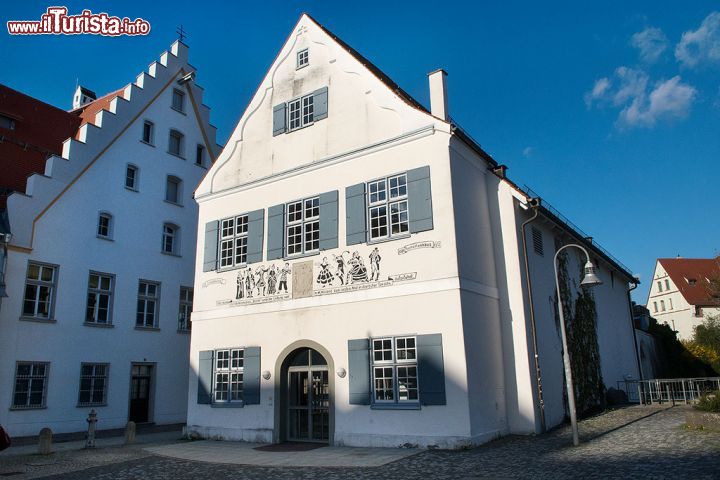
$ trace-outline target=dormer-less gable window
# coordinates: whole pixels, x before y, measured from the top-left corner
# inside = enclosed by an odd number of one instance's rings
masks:
[[[145,120],[143,126],[143,130],[142,141],[150,145],[153,145],[154,124],[152,122]]]
[[[311,93],[278,105],[273,108],[273,136],[300,129],[304,127],[309,126],[320,120],[327,118],[328,114],[328,90],[326,86]]]
[[[309,51],[307,48],[297,52],[297,64],[296,68],[299,69],[309,65]]]
[[[185,96],[183,92],[177,89],[173,89],[172,102],[172,108],[180,112],[184,112],[184,104]]]
[[[170,130],[168,150],[170,154],[182,157],[184,156],[184,135],[180,132],[176,130]]]

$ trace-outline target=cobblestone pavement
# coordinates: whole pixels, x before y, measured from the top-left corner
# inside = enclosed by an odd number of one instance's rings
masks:
[[[366,468],[273,468],[203,463],[154,456],[137,447],[111,448],[90,452],[66,452],[51,459],[32,457],[5,458],[0,466],[0,477],[14,468],[25,473],[9,478],[20,479],[51,475],[53,479],[92,479],[96,480],[228,478],[239,479],[316,479],[319,475],[327,479],[359,478],[448,479],[456,480],[484,478],[618,478],[691,478],[695,480],[720,478],[720,433],[683,429],[685,407],[666,408],[656,407],[630,407],[613,411],[582,421],[580,427],[582,445],[576,448],[572,447],[569,427],[565,427],[541,436],[509,436],[472,450],[460,451],[429,450],[381,467]],[[55,462],[45,466],[27,466],[32,462]],[[5,464],[7,460],[13,460],[15,466]]]

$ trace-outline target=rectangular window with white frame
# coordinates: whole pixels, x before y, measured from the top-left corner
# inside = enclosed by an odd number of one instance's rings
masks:
[[[193,288],[189,287],[182,287],[181,285],[180,290],[179,310],[178,319],[178,331],[183,332],[187,332],[191,330],[192,323],[191,322],[191,317],[193,306],[193,297],[194,295]]]
[[[367,182],[368,202],[369,236],[370,241],[409,235],[409,226],[407,184],[407,177],[405,173]]]
[[[113,217],[111,213],[105,212],[100,212],[98,215],[97,231],[96,234],[98,238],[108,239],[112,239],[113,233]]]
[[[112,323],[112,306],[114,282],[114,276],[109,274],[96,272],[90,272],[89,276],[85,323],[92,324],[108,325]]]
[[[292,100],[287,103],[288,113],[288,130],[291,131],[304,127],[313,123],[314,121],[314,97],[312,93],[303,97]]]
[[[137,303],[136,320],[136,327],[153,328],[158,328],[158,313],[159,305],[160,283],[141,280],[139,282]]]
[[[172,100],[172,108],[177,111],[184,113],[185,94],[181,91],[177,89],[173,89]]]
[[[319,197],[318,196],[291,202],[286,204],[286,252],[287,256],[297,255],[319,251],[320,216]]]
[[[105,363],[96,364],[90,363],[82,363],[81,366],[79,395],[78,400],[78,407],[106,405],[107,399],[109,364]]]
[[[126,167],[125,186],[127,189],[138,192],[139,170],[137,166],[130,164],[129,163]]]
[[[23,299],[22,317],[50,320],[53,318],[54,310],[55,293],[57,285],[58,266],[35,262],[28,262],[28,267],[26,275],[25,291]]]
[[[180,132],[176,130],[170,130],[169,136],[168,151],[171,154],[179,157],[184,158],[184,135]]]
[[[179,256],[180,254],[180,228],[176,225],[169,223],[163,224],[162,247],[161,251],[165,254]]]
[[[243,396],[244,354],[244,349],[222,349],[215,352],[213,391],[213,401],[216,403],[222,403],[243,402]]]
[[[299,69],[309,65],[309,49],[305,48],[297,52],[297,64],[296,69]]]
[[[220,260],[219,264],[221,269],[245,265],[247,260],[248,222],[248,215],[246,214],[220,220]]]
[[[371,340],[372,350],[372,374],[373,402],[380,404],[402,404],[419,402],[417,355],[416,337],[412,336],[391,337],[375,338]]]
[[[12,409],[21,409],[44,408],[46,405],[48,378],[50,363],[46,362],[25,362],[21,361],[16,363],[15,380],[13,394]]]

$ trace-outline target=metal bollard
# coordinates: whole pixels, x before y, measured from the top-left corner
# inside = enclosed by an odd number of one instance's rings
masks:
[[[86,421],[88,422],[88,427],[87,438],[85,448],[95,448],[95,434],[97,419],[97,414],[93,408],[90,412]]]

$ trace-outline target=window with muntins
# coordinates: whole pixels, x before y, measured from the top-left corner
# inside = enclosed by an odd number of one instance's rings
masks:
[[[314,121],[314,101],[313,93],[300,98],[292,100],[288,102],[288,123],[290,131],[298,129],[313,123]]]
[[[220,268],[227,268],[245,264],[247,260],[248,222],[248,214],[221,220],[220,231]]]
[[[139,170],[136,166],[128,164],[126,168],[125,186],[126,188],[134,191],[138,191],[138,178]]]
[[[13,397],[12,408],[19,409],[44,408],[46,401],[47,387],[49,368],[49,363],[45,362],[17,362],[16,367]]]
[[[297,69],[303,68],[309,64],[309,51],[307,48],[297,52]]]
[[[112,275],[94,272],[90,272],[89,279],[85,322],[93,324],[111,324],[111,315],[114,277]]]
[[[157,324],[159,300],[159,293],[160,285],[155,282],[143,281],[139,281],[136,318],[136,326],[140,327],[157,328]]]
[[[178,156],[183,157],[184,153],[184,135],[180,132],[176,130],[170,130],[169,139],[169,147],[168,149],[169,153]]]
[[[214,402],[242,402],[243,398],[244,351],[243,349],[225,349],[215,351],[213,394]]]
[[[184,112],[184,106],[185,94],[181,91],[177,89],[173,89],[172,104],[172,108],[180,112]]]
[[[149,121],[144,121],[143,128],[142,141],[151,145],[153,145],[154,129],[154,124]]]
[[[111,214],[103,212],[98,215],[97,234],[98,237],[109,239],[112,238],[112,222],[113,218]]]
[[[320,219],[319,196],[292,202],[286,204],[286,243],[288,256],[312,252],[319,250],[319,239]]]
[[[412,336],[394,337],[376,338],[371,340],[372,350],[372,369],[373,403],[415,403],[419,401],[416,337]]]
[[[178,331],[187,331],[191,330],[191,315],[193,307],[193,288],[180,286],[180,293],[179,310],[178,319]]]
[[[163,225],[162,252],[164,253],[174,255],[179,255],[179,228],[172,224],[167,223]]]
[[[105,405],[107,401],[108,373],[109,364],[93,364],[83,363],[81,367],[79,396],[78,399],[78,406],[86,406]]]
[[[25,293],[24,294],[22,316],[44,319],[51,319],[53,314],[55,289],[57,284],[57,267],[33,262],[29,262],[26,277]]]
[[[367,183],[368,199],[368,206],[369,232],[370,240],[378,240],[398,236],[403,236],[409,234],[409,225],[407,191],[407,174],[401,174],[373,181]]]

